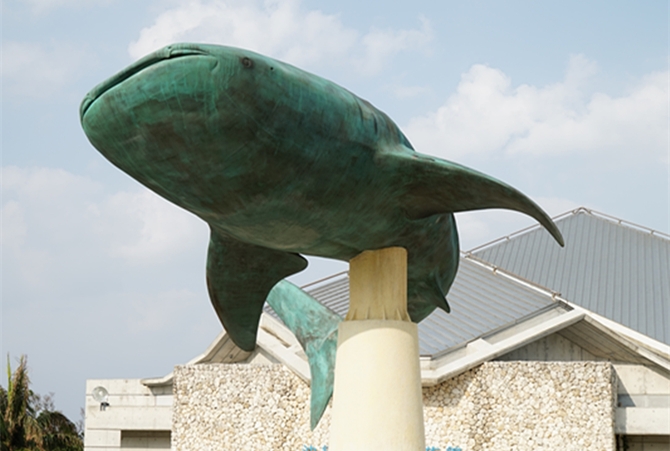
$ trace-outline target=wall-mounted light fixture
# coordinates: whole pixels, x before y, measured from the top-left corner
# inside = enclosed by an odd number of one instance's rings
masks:
[[[108,392],[106,388],[101,386],[96,386],[92,392],[92,396],[94,400],[100,403],[100,410],[102,411],[107,410],[105,409],[111,405],[108,402]]]

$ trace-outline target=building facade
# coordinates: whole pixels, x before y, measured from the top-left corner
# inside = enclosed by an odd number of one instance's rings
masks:
[[[419,331],[427,445],[436,450],[550,449],[655,451],[670,450],[670,338],[667,320],[670,313],[670,237],[585,209],[578,209],[558,218],[557,224],[566,238],[566,249],[559,250],[549,241],[543,244],[542,230],[531,228],[463,255],[456,280],[448,296],[453,314],[437,311],[420,324]],[[315,431],[309,431],[309,365],[297,340],[268,307],[262,318],[257,349],[252,353],[241,352],[223,332],[204,353],[162,378],[138,380],[87,380],[85,448],[90,450],[174,448],[180,450],[236,449],[321,449],[328,444],[329,408]],[[348,306],[348,276],[344,273],[304,288],[330,309],[343,316]],[[104,406],[92,396],[95,387],[104,387],[109,394]],[[535,282],[538,278],[551,290]]]

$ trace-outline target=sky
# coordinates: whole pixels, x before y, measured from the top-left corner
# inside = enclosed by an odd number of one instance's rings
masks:
[[[221,330],[206,293],[204,270],[209,229],[201,220],[156,196],[110,164],[89,144],[79,125],[78,106],[87,91],[144,55],[173,42],[205,42],[247,48],[290,63],[338,83],[387,113],[402,129],[418,151],[467,165],[507,182],[529,195],[552,216],[583,206],[666,233],[670,232],[668,1],[429,1],[205,0],[3,0],[2,5],[2,96],[1,351],[15,367],[19,355],[27,354],[34,391],[55,394],[55,405],[76,421],[85,399],[85,379],[161,377],[202,352]],[[466,250],[534,223],[519,213],[494,211],[457,214],[462,249]],[[346,263],[311,258],[309,268],[291,279],[301,285],[347,268]]]

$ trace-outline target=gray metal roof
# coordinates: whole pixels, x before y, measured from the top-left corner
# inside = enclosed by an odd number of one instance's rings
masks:
[[[532,227],[470,251],[474,256],[522,277],[559,292],[563,298],[569,301],[666,344],[670,344],[670,236],[583,208],[579,208],[554,219],[564,236],[566,247],[561,249],[546,232],[538,227]]]
[[[450,349],[465,345],[469,341],[514,324],[525,318],[533,316],[558,305],[548,290],[528,285],[495,271],[492,266],[461,257],[458,274],[447,296],[452,312],[448,314],[438,309],[419,324],[419,345],[421,354],[434,356]],[[322,303],[343,317],[347,314],[349,299],[349,275],[345,272],[303,287],[309,293]],[[276,317],[270,307],[266,305],[266,311]]]

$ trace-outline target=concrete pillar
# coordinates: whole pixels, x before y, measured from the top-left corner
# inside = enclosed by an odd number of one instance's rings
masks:
[[[409,318],[407,311],[407,254],[403,248],[388,248],[380,250],[364,252],[350,261],[350,308],[346,318],[340,325],[335,374],[330,444],[331,451],[367,451],[377,449],[389,451],[425,451],[425,441],[417,327]]]

